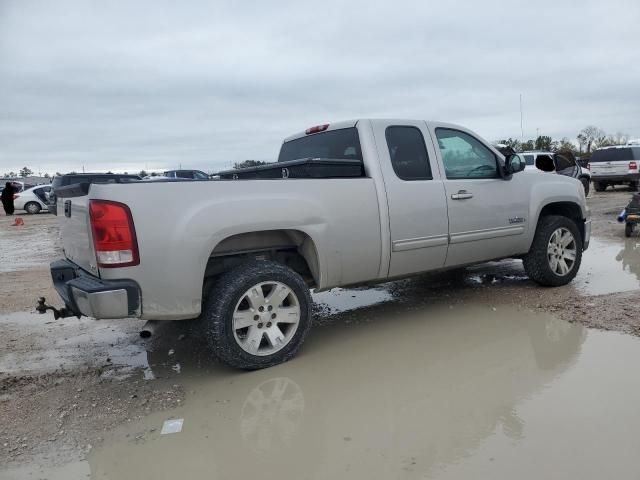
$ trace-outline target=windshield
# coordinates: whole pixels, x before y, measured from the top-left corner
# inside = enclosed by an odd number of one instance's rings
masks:
[[[362,161],[362,156],[357,129],[354,127],[335,130],[303,137],[284,143],[281,149],[278,160],[280,162],[308,158],[318,158],[341,159],[358,160]]]

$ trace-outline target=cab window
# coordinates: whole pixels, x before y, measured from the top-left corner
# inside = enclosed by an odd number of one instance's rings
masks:
[[[399,178],[403,180],[425,180],[432,179],[428,156],[422,133],[418,128],[409,126],[391,126],[386,129],[386,138],[392,165],[394,171]]]
[[[436,128],[436,135],[444,165],[447,179],[470,179],[499,178],[497,158],[492,151],[476,138],[464,132],[456,130],[443,128]]]

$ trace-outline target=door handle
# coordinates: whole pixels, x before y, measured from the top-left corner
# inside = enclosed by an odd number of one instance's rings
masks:
[[[458,200],[469,199],[473,197],[473,194],[464,190],[459,190],[457,194],[452,194],[451,197],[454,200]]]

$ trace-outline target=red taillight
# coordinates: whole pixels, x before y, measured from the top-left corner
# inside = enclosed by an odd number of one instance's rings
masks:
[[[13,197],[14,200],[20,197],[19,196],[18,194],[14,194]]]
[[[629,161],[629,170],[637,170],[638,168],[637,163],[635,161],[631,161],[630,163]]]
[[[322,124],[324,125],[320,125],[308,128],[305,132],[306,135],[322,132],[328,129],[329,125],[330,124]]]
[[[130,210],[126,205],[116,202],[100,200],[91,200],[89,205],[91,225],[98,266],[105,268],[111,268],[139,265],[139,254],[135,231]]]

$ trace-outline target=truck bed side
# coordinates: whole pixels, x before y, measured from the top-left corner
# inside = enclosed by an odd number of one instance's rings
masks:
[[[142,289],[142,317],[152,319],[171,319],[192,318],[200,314],[205,270],[217,247],[226,239],[251,232],[264,233],[276,231],[299,232],[295,237],[308,239],[304,247],[309,255],[315,255],[320,269],[314,274],[315,286],[320,289],[378,278],[381,260],[380,216],[374,181],[370,178],[363,177],[351,179],[215,181],[182,183],[141,183],[133,185],[92,185],[88,198],[117,201],[128,205],[133,216],[140,253],[140,266],[99,270],[102,279],[133,279]]]

